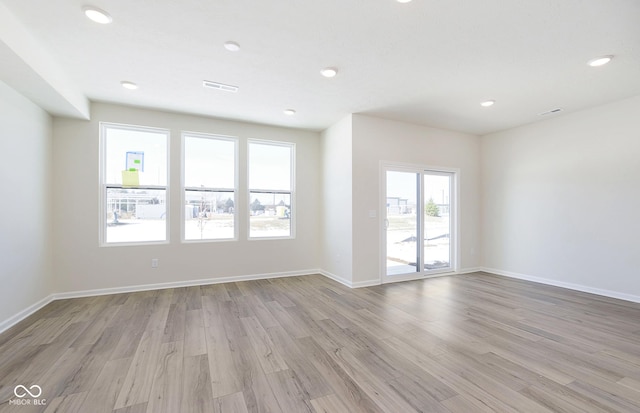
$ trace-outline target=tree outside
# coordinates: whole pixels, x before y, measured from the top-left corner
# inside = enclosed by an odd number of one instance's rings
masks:
[[[440,216],[440,211],[438,205],[436,205],[433,199],[431,197],[425,206],[425,213],[427,216],[438,217]]]

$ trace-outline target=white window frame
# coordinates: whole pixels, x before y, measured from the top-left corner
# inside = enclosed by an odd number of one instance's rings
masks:
[[[152,245],[170,244],[170,171],[170,143],[171,137],[170,130],[162,128],[106,122],[99,122],[99,217],[99,245],[102,247],[125,246]],[[166,167],[167,175],[166,185],[140,185],[135,189],[165,190],[165,203],[166,207],[165,216],[165,240],[159,241],[108,242],[106,240],[107,212],[106,208],[108,188],[123,188],[122,185],[106,184],[106,135],[107,129],[119,129],[131,131],[140,131],[164,134],[166,135],[166,151],[167,163]]]
[[[275,240],[292,239],[296,239],[296,231],[297,209],[295,194],[296,194],[296,144],[293,142],[279,141],[256,139],[248,139],[246,151],[247,157],[247,180],[246,205],[247,209],[246,213],[247,221],[246,225],[247,239],[251,241],[260,241]],[[250,147],[251,143],[258,144],[286,147],[290,148],[290,191],[266,189],[252,190],[249,180],[250,176],[251,161],[250,156]],[[290,219],[290,235],[286,236],[275,236],[251,237],[251,192],[272,193],[289,194],[291,202],[290,207],[291,214]]]
[[[239,225],[238,220],[239,166],[239,159],[238,154],[239,140],[235,137],[197,132],[181,131],[181,162],[181,236],[182,243],[198,243],[238,241]],[[186,225],[185,218],[186,191],[221,192],[229,192],[229,188],[194,188],[185,186],[185,168],[186,164],[185,153],[185,143],[187,137],[191,137],[203,139],[208,139],[226,141],[230,141],[234,143],[234,186],[233,190],[234,210],[233,218],[234,222],[234,238],[214,239],[186,239],[185,229]]]

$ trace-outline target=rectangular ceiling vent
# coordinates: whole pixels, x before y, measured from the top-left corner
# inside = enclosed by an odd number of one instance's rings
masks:
[[[539,114],[541,116],[543,116],[560,112],[563,109],[559,108],[555,108],[557,109],[550,110]]]
[[[210,88],[228,92],[233,92],[233,93],[237,92],[239,88],[238,86],[228,85],[216,82],[205,80],[203,82],[203,86],[206,88]]]

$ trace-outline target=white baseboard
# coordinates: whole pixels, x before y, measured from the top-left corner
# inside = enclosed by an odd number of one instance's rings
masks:
[[[4,321],[0,322],[0,333],[4,332],[19,322],[25,319],[48,304],[56,299],[53,294],[51,294],[11,317]]]
[[[351,281],[334,274],[324,270],[319,270],[319,273],[324,276],[344,285],[350,288],[353,288],[352,283]]]
[[[354,282],[341,277],[324,270],[320,270],[320,274],[321,274],[350,288],[360,288],[381,285],[382,283],[380,279],[374,279],[362,281]],[[475,267],[469,268],[461,269],[457,271],[438,274],[428,277],[418,277],[414,279],[405,279],[399,280],[399,282],[406,281],[412,281],[431,278],[438,277],[464,274],[482,271],[482,267]]]
[[[55,299],[62,299],[86,297],[115,294],[155,290],[172,288],[176,288],[234,282],[269,279],[317,274],[321,274],[321,270],[315,269],[308,270],[259,274],[213,278],[151,284],[129,286],[68,292],[54,294]]]
[[[579,284],[569,283],[561,281],[539,277],[491,268],[481,267],[481,271],[501,276],[534,282],[568,289],[617,299],[638,303],[640,303],[640,296],[592,287]]]
[[[370,280],[360,281],[352,283],[351,288],[360,288],[374,286],[380,285],[382,284],[379,278],[374,280]]]
[[[184,281],[129,286],[108,288],[56,293],[50,295],[6,320],[0,322],[0,333],[5,331],[51,302],[55,300],[96,296],[144,291],[173,288],[234,282],[254,280],[321,274],[321,270],[315,269],[308,270],[260,274],[192,280]]]
[[[342,284],[350,288],[360,288],[380,285],[381,283],[380,279],[367,280],[363,281],[353,282],[344,278],[324,270],[320,270],[320,274],[324,276]]]
[[[96,296],[183,287],[255,280],[320,274],[351,288],[358,288],[381,285],[380,279],[375,279],[353,282],[324,270],[316,269],[308,269],[308,270],[247,275],[182,281],[108,288],[56,293],[50,295],[0,323],[0,334],[45,306],[55,300]],[[636,302],[640,302],[640,297],[632,295],[561,282],[483,267],[461,269],[453,273],[442,274],[443,276],[450,275],[464,274],[481,271],[509,277],[547,284],[619,299]]]
[[[473,267],[469,268],[460,269],[454,273],[459,275],[483,271],[482,267]]]

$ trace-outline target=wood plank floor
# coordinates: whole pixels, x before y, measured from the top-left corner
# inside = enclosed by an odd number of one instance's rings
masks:
[[[225,412],[394,412],[640,412],[640,305],[481,273],[475,273],[352,290],[319,275],[182,288],[55,301],[0,336],[0,412],[118,412]],[[46,406],[12,405],[15,385],[40,385]]]

